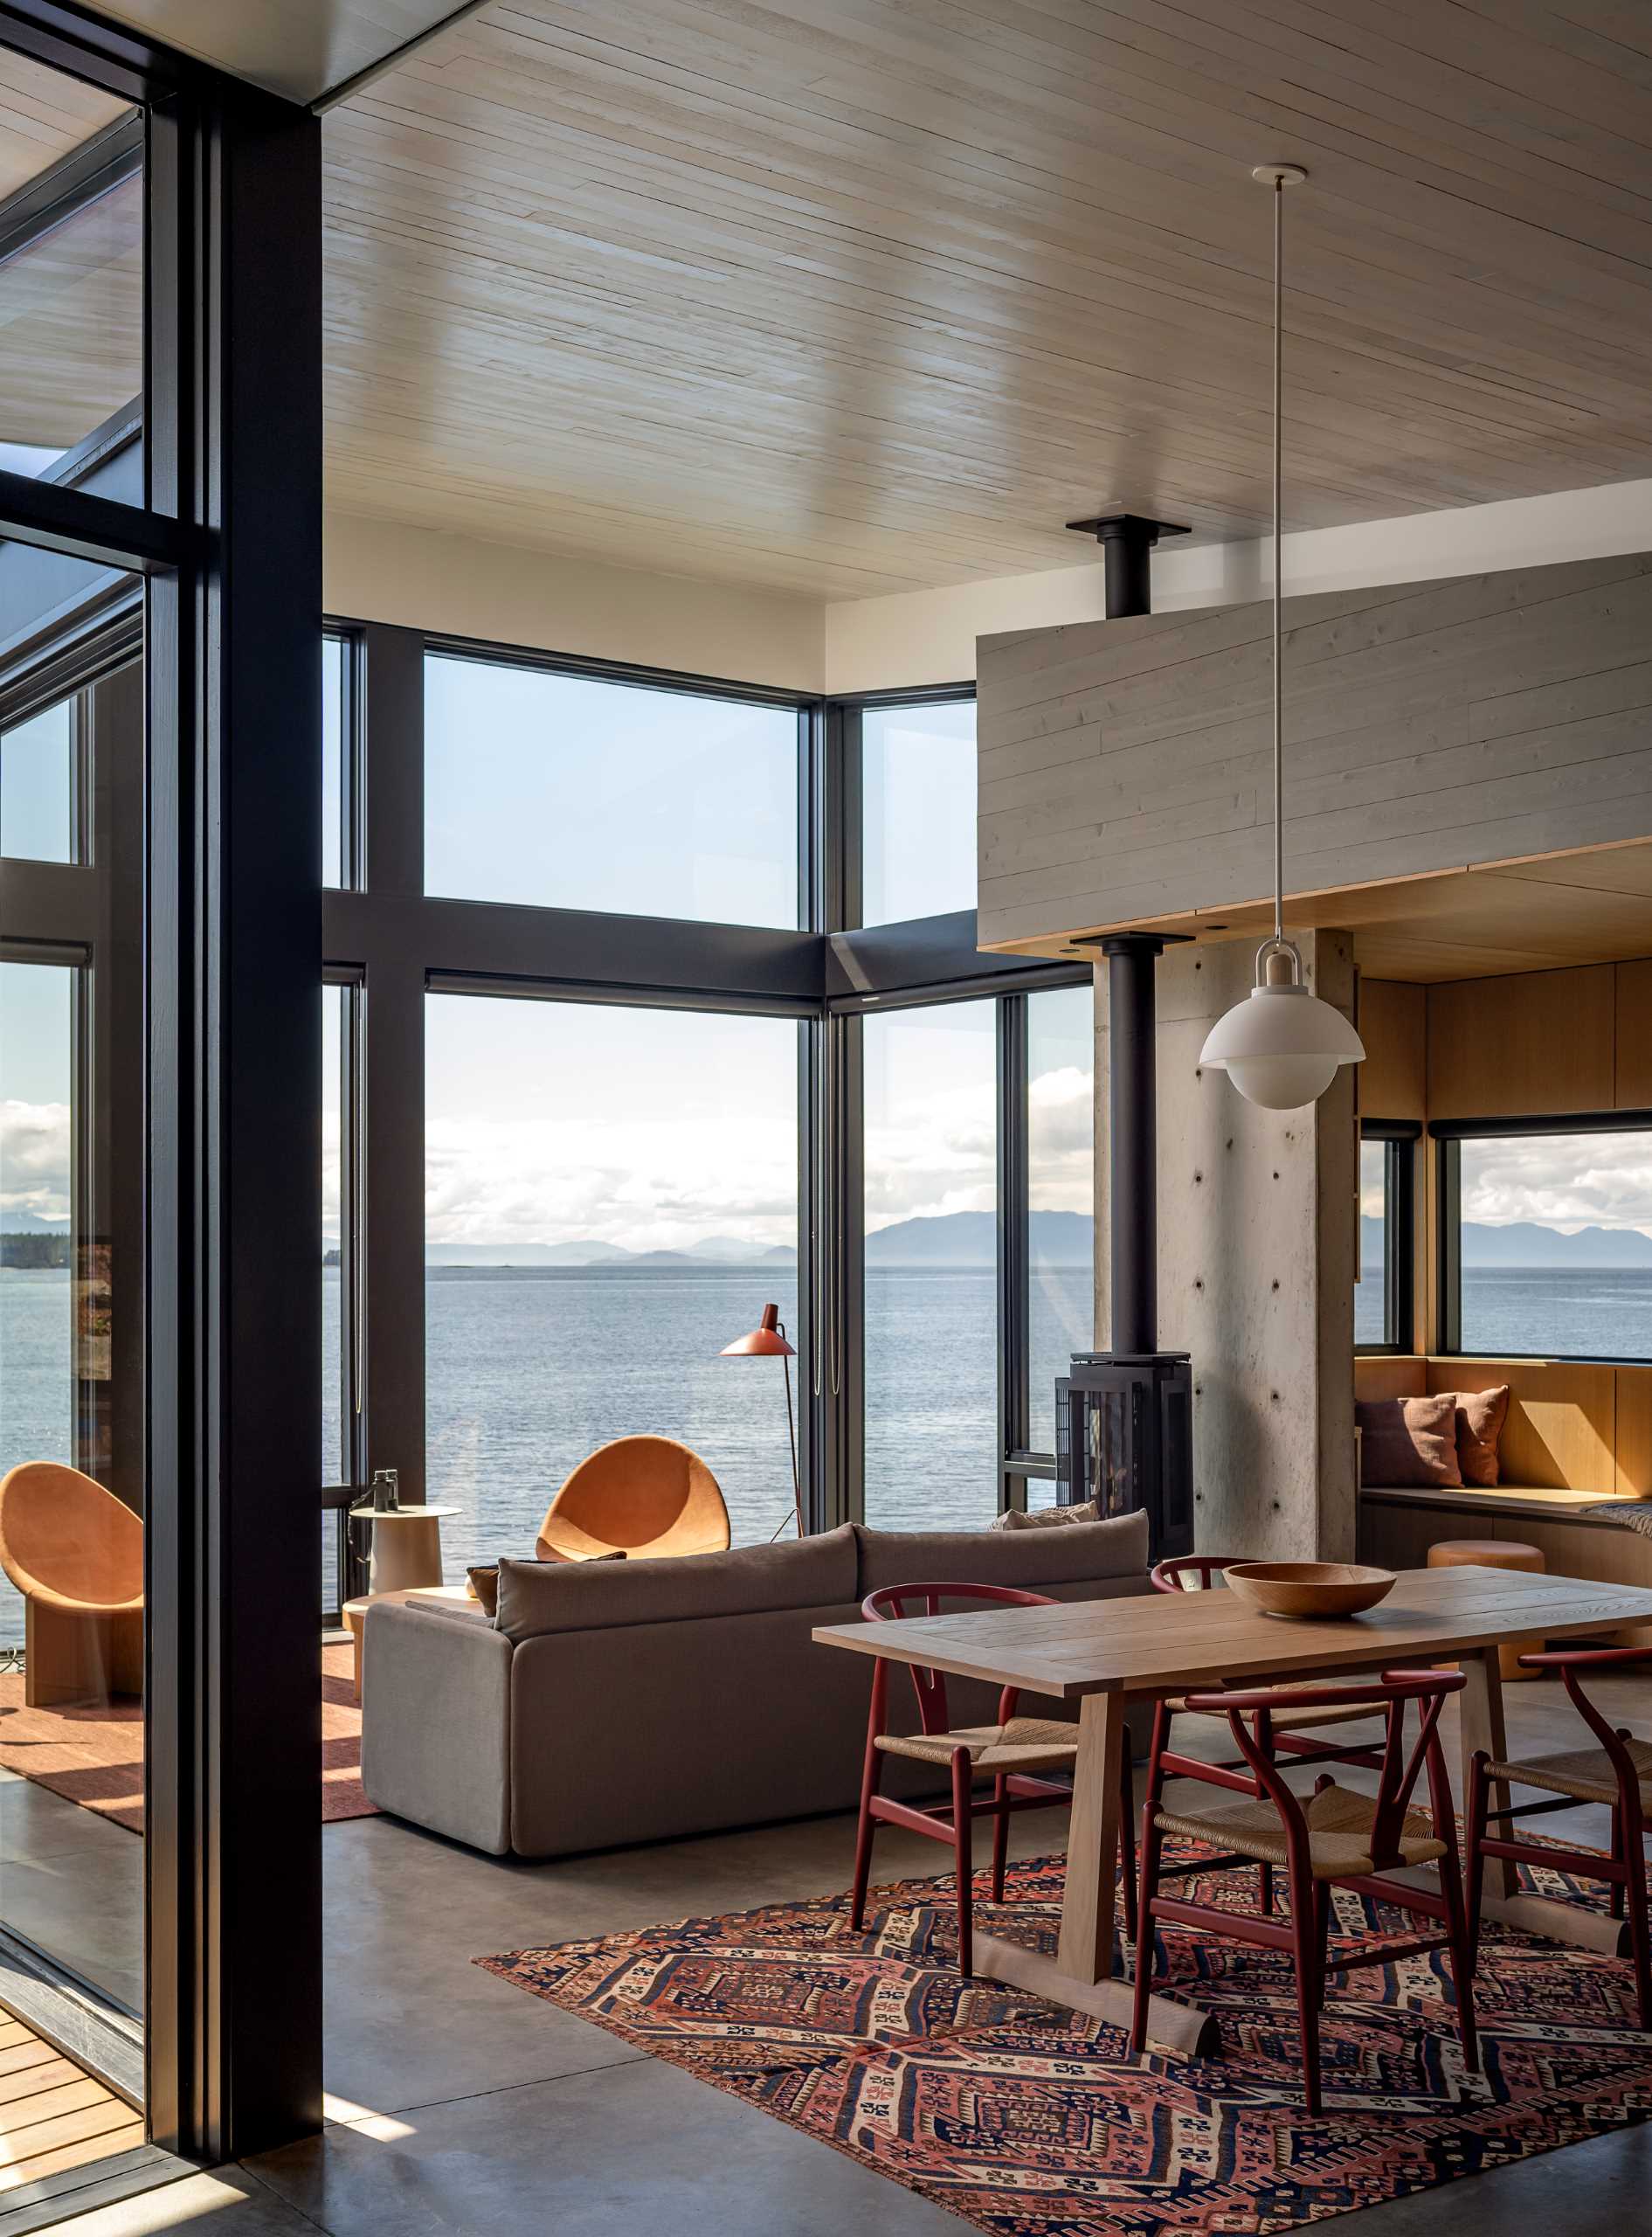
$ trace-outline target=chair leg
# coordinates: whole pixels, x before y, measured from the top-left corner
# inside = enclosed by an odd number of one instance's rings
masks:
[[[1260,1887],[1260,1908],[1264,1916],[1272,1917],[1275,1911],[1275,1902],[1273,1866],[1264,1862],[1259,1865]]]
[[[1611,1853],[1614,1862],[1621,1867],[1625,1860],[1621,1810],[1614,1805],[1612,1811],[1612,1841]],[[1612,1883],[1609,1893],[1609,1915],[1614,1919],[1622,1920],[1625,1915],[1625,1886],[1621,1880]]]
[[[1004,1806],[1008,1797],[1007,1781],[1000,1775],[994,1782],[994,1799],[999,1810],[993,1825],[992,1866],[992,1898],[994,1903],[1002,1903],[1005,1899],[1005,1885],[1009,1820],[1007,1812]]]
[[[870,1872],[873,1842],[877,1821],[872,1814],[871,1802],[878,1789],[881,1766],[881,1754],[868,1739],[863,1770],[849,1922],[852,1932],[863,1930],[866,1900]]]
[[[1137,1941],[1139,1919],[1133,1770],[1128,1745],[1123,1751],[1120,1776],[1118,1843],[1122,1879],[1124,1933],[1132,1944]]]
[[[1154,1804],[1151,1797],[1144,1808],[1140,1845],[1140,1880],[1137,1907],[1137,1922],[1134,1941],[1134,1987],[1131,2026],[1129,2047],[1131,2056],[1139,2057],[1144,2052],[1155,1943],[1151,1906],[1158,1891],[1162,1837],[1153,1825]]]
[[[1293,1863],[1290,1876],[1291,1917],[1297,2007],[1303,2061],[1305,2109],[1310,2117],[1318,2117],[1322,2109],[1319,2058],[1319,1986],[1315,1887],[1305,1860]]]
[[[1465,1894],[1465,1933],[1470,1977],[1478,1970],[1484,1862],[1483,1845],[1486,1833],[1490,1783],[1486,1770],[1490,1758],[1483,1750],[1473,1757],[1467,1800],[1465,1850],[1463,1867]]]
[[[1652,1933],[1649,1929],[1648,1882],[1644,1842],[1644,1825],[1638,1807],[1632,1803],[1622,1811],[1624,1860],[1628,1876],[1626,1900],[1636,1984],[1639,2025],[1642,2030],[1652,2031]]]
[[[1473,2002],[1474,1955],[1462,1885],[1455,1857],[1449,1854],[1440,1859],[1438,1868],[1440,1883],[1447,1910],[1449,1952],[1464,2066],[1471,2074],[1480,2071],[1476,2025]]]
[[[968,1749],[962,1747],[952,1751],[952,1774],[959,1972],[966,1978],[972,1973],[972,1844],[971,1761]]]

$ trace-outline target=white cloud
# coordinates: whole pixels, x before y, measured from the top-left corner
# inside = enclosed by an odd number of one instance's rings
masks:
[[[680,1249],[714,1236],[731,1236],[764,1247],[796,1242],[797,1174],[795,1134],[764,1124],[762,1114],[731,1114],[719,1125],[652,1118],[603,1123],[576,1118],[432,1120],[426,1139],[426,1233],[429,1242],[453,1243],[604,1240],[633,1250]]]
[[[9,1098],[0,1103],[0,1224],[7,1215],[26,1212],[47,1220],[67,1220],[71,1212],[73,1136],[70,1109],[66,1104],[31,1104]]]
[[[1572,1232],[1586,1225],[1637,1228],[1652,1235],[1652,1134],[1630,1132],[1464,1141],[1461,1148],[1463,1218],[1491,1225],[1527,1220]]]

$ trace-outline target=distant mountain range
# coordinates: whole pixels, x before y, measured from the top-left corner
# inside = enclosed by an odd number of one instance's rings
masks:
[[[1468,1269],[1539,1269],[1574,1271],[1652,1268],[1652,1238],[1637,1229],[1608,1229],[1593,1224],[1570,1234],[1536,1222],[1522,1222],[1502,1224],[1464,1222],[1462,1229],[1462,1264]],[[1382,1254],[1382,1222],[1368,1216],[1361,1221],[1363,1259],[1367,1269],[1380,1265]]]
[[[480,1269],[601,1266],[668,1267],[674,1265],[795,1265],[797,1253],[790,1244],[765,1248],[728,1237],[710,1237],[680,1250],[638,1252],[595,1238],[554,1243],[430,1245],[425,1260],[432,1268]],[[996,1263],[997,1221],[992,1213],[968,1212],[905,1220],[874,1231],[867,1237],[867,1264],[875,1266],[990,1268]],[[1037,1210],[1030,1215],[1030,1246],[1034,1267],[1088,1268],[1093,1261],[1094,1222],[1087,1215]]]
[[[0,1210],[0,1228],[9,1234],[29,1234],[47,1235],[67,1238],[70,1230],[68,1220],[48,1220],[23,1209],[9,1209]]]

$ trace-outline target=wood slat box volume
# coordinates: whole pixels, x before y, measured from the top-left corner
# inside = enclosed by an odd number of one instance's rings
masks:
[[[1284,839],[1287,891],[1315,897],[1652,835],[1652,556],[1640,555],[1288,600],[1283,675],[1289,768]],[[1260,904],[1272,883],[1267,609],[1254,606],[1143,617],[979,641],[979,934],[985,948],[1032,947],[1111,927]],[[1574,1028],[1596,1105],[1611,1107],[1614,982],[1607,971]],[[1648,668],[1645,683],[1624,706],[1620,671]]]

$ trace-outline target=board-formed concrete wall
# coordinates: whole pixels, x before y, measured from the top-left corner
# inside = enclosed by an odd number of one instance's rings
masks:
[[[1652,835],[1652,558],[1643,554],[1288,600],[1284,646],[1287,890],[1303,894]],[[1272,891],[1268,607],[1259,603],[983,638],[979,655],[979,939],[985,948],[1262,900]]]
[[[1255,1557],[1353,1559],[1355,1514],[1352,1358],[1358,1157],[1351,1074],[1345,1067],[1321,1101],[1300,1112],[1270,1113],[1244,1101],[1222,1073],[1202,1070],[1199,1055],[1214,1018],[1248,993],[1254,945],[1245,940],[1167,952],[1158,966],[1159,1343],[1192,1354],[1198,1550]],[[1097,974],[1097,1331],[1108,1330],[1108,998],[1105,974]],[[1319,932],[1299,940],[1313,990],[1352,1014],[1352,940],[1343,932]]]

